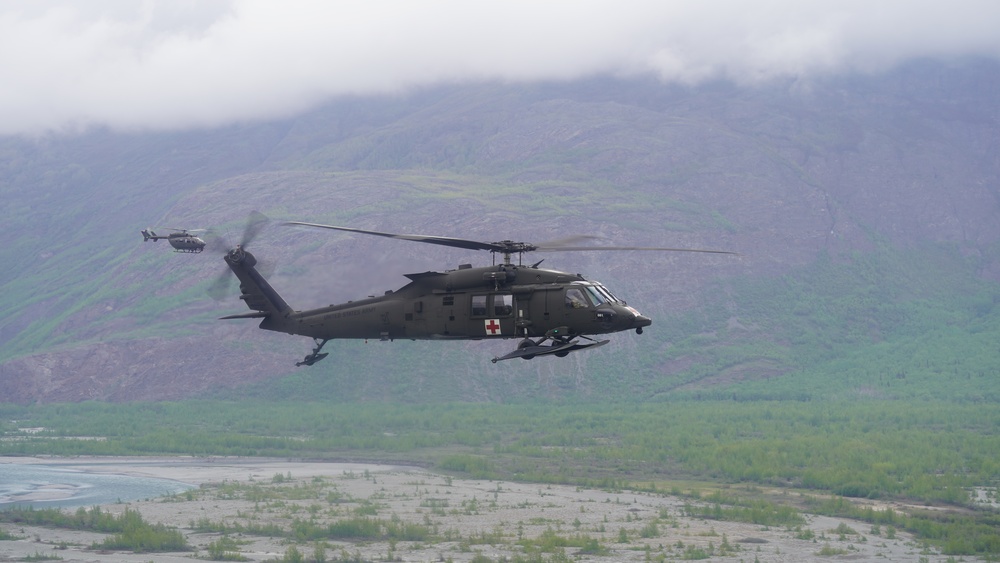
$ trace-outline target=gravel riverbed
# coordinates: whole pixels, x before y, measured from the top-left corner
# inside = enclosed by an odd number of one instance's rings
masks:
[[[765,562],[842,561],[943,562],[950,558],[923,548],[907,533],[873,529],[870,524],[848,519],[806,515],[806,523],[796,529],[687,517],[682,508],[692,500],[660,493],[613,492],[569,486],[461,479],[407,466],[236,458],[114,458],[111,465],[108,458],[0,458],[0,463],[52,464],[76,470],[154,477],[192,484],[199,488],[171,497],[103,505],[102,510],[118,514],[127,508],[138,511],[146,522],[179,528],[195,551],[176,553],[141,553],[98,551],[90,547],[108,536],[96,533],[0,523],[0,528],[17,539],[0,541],[0,561],[20,561],[47,556],[73,562],[185,562],[208,557],[209,546],[224,536],[204,528],[222,525],[263,528],[272,525],[288,531],[297,520],[323,526],[340,521],[375,521],[404,530],[407,524],[416,539],[326,540],[321,543],[243,532],[230,533],[242,558],[248,561],[281,560],[292,546],[308,561],[316,555],[318,544],[326,560],[405,561],[511,561],[518,557],[535,560],[621,561],[686,560]]]

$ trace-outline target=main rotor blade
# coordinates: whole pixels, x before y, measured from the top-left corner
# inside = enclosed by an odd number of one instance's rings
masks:
[[[599,239],[600,237],[589,235],[573,235],[565,238],[542,242],[537,244],[537,248],[554,248],[572,245],[582,243],[586,241]]]
[[[283,225],[297,225],[365,234],[397,239],[475,250],[485,250],[507,254],[511,254],[538,251],[548,252],[569,251],[663,251],[729,254],[738,254],[733,252],[717,250],[650,247],[616,246],[576,246],[572,244],[595,238],[591,236],[574,236],[537,245],[507,240],[491,243],[447,237],[409,234],[398,234],[306,222],[290,221]]]
[[[503,252],[503,247],[494,244],[457,238],[410,234],[397,234],[320,224],[294,221],[282,223],[286,225],[297,225],[358,233],[384,237],[453,247],[474,250],[485,250],[497,252]]]
[[[651,247],[613,246],[546,246],[540,245],[534,250],[540,252],[582,251],[657,251],[709,253],[739,255],[736,252],[706,249]]]

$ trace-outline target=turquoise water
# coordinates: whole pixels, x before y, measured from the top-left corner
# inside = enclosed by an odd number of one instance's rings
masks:
[[[52,466],[38,465],[0,464],[0,510],[14,506],[44,508],[85,507],[147,499],[178,493],[196,488],[192,485],[165,479],[119,475],[89,473]]]

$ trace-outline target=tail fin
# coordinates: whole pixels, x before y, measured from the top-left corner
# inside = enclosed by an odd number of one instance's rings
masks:
[[[257,262],[254,255],[238,247],[226,254],[224,259],[240,281],[241,297],[253,312],[239,315],[226,316],[222,319],[245,318],[263,318],[261,328],[273,330],[284,331],[280,326],[285,318],[290,315],[293,311],[255,268]]]
[[[142,233],[144,240],[144,242],[153,239],[154,241],[158,240],[156,233],[148,229],[145,229],[140,232]]]

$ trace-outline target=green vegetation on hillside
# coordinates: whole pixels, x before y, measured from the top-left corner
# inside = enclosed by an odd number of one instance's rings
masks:
[[[738,401],[771,400],[945,399],[975,404],[1000,402],[1000,300],[1000,284],[975,277],[978,262],[961,258],[952,248],[929,246],[902,251],[887,247],[850,256],[826,257],[779,278],[765,280],[735,279],[705,287],[696,309],[677,312],[655,310],[656,300],[634,302],[655,321],[644,335],[622,334],[612,336],[612,345],[595,352],[580,353],[578,365],[560,359],[517,360],[492,366],[482,364],[493,351],[486,343],[395,342],[384,355],[350,341],[326,344],[333,360],[287,376],[216,395],[226,398],[351,401],[378,400],[431,402],[467,400],[474,389],[476,399],[525,401],[540,397],[560,403],[606,399],[618,401],[657,401],[717,399]],[[612,288],[629,285],[624,273],[620,279],[601,279]]]
[[[740,400],[812,400],[828,398],[947,399],[974,402],[1000,402],[1000,347],[1000,285],[975,277],[977,263],[963,259],[950,247],[926,247],[905,252],[885,247],[840,258],[822,257],[810,266],[775,280],[743,280],[711,286],[706,292],[727,294],[726,301],[703,299],[704,306],[654,326],[672,345],[660,356],[646,359],[651,368],[685,358],[694,359],[692,367],[662,376],[650,385],[650,395],[667,394],[676,398],[722,398]]]

